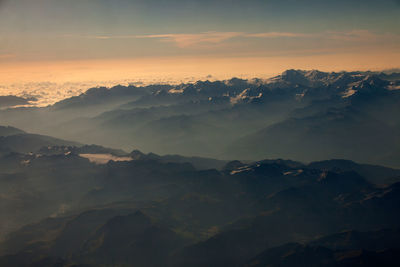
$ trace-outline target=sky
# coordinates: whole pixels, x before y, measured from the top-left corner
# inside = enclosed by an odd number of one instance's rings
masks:
[[[0,83],[5,84],[20,84],[46,82],[64,83],[89,81],[95,83],[126,80],[133,81],[182,81],[213,76],[217,78],[236,76],[245,77],[274,75],[288,68],[317,69],[328,71],[351,70],[374,70],[396,68],[400,67],[400,0],[202,0],[0,0]]]

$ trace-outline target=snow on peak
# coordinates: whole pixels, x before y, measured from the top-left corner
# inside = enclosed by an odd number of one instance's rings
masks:
[[[261,98],[263,94],[261,92],[257,95],[255,96],[251,96],[250,93],[250,88],[246,88],[239,94],[235,96],[230,98],[231,105],[232,104],[236,104],[242,101],[250,101],[257,98]]]

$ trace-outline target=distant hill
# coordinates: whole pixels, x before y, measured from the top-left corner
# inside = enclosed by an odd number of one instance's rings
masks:
[[[294,160],[270,159],[252,162],[235,160],[231,162],[175,155],[165,156],[135,150],[129,153],[96,145],[76,145],[55,138],[24,133],[11,128],[15,134],[0,138],[10,151],[0,156],[0,266],[69,266],[73,265],[96,266],[103,264],[114,266],[247,266],[269,264],[273,266],[291,266],[300,259],[303,265],[327,263],[337,266],[359,266],[365,260],[371,262],[397,263],[399,215],[397,211],[400,204],[400,186],[393,177],[399,170],[373,165],[367,165],[345,160],[330,160],[305,164]],[[99,164],[91,162],[80,154],[105,154],[131,158],[125,161],[110,161]]]
[[[0,136],[4,137],[7,136],[19,134],[24,134],[25,132],[19,129],[9,126],[0,126]]]
[[[357,232],[351,231],[325,237],[307,244],[287,244],[280,247],[269,249],[259,255],[249,262],[246,266],[397,266],[400,262],[398,254],[400,250],[399,243],[399,230],[383,230],[373,232]]]
[[[5,136],[0,136],[0,150],[2,153],[11,152],[25,153],[34,152],[39,150],[44,147],[65,145],[66,146],[79,146],[79,143],[75,142],[67,141],[47,136],[39,135],[35,134],[19,133],[21,134],[16,134]]]
[[[20,105],[25,105],[30,104],[30,101],[34,101],[37,99],[33,98],[26,98],[10,95],[6,96],[0,96],[0,109],[3,108],[9,108]]]
[[[320,169],[330,171],[355,171],[373,183],[379,184],[392,183],[395,181],[400,181],[400,170],[374,165],[363,164],[359,164],[349,160],[326,160],[328,161],[313,162],[308,165],[309,169],[310,168]]]
[[[190,157],[218,158],[224,160],[260,160],[266,158],[288,158],[305,162],[337,158],[342,158],[370,164],[375,164],[398,168],[400,153],[400,80],[397,72],[324,72],[316,70],[296,70],[292,69],[272,78],[246,80],[237,78],[221,81],[200,81],[193,83],[173,85],[125,86],[120,85],[110,88],[93,88],[80,95],[63,100],[49,107],[37,108],[14,108],[0,111],[0,119],[3,124],[8,124],[44,135],[56,136],[66,140],[117,148],[127,151],[138,150],[164,155],[177,154]]]

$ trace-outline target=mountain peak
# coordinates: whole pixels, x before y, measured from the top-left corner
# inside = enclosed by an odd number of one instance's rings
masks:
[[[282,78],[286,80],[290,80],[301,77],[304,77],[304,75],[306,72],[302,70],[289,69],[289,70],[284,71],[281,75]]]

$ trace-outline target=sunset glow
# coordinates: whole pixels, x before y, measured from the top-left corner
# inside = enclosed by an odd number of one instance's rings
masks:
[[[400,67],[400,27],[398,18],[400,5],[395,0],[379,1],[337,1],[333,3],[326,1],[307,0],[302,2],[289,0],[252,1],[185,1],[181,0],[165,1],[119,0],[111,2],[100,0],[73,1],[27,0],[0,0],[0,95],[12,94],[41,96],[41,105],[47,105],[65,97],[78,94],[93,86],[111,86],[117,84],[181,83],[209,79],[227,79],[232,77],[253,78],[266,78],[290,68],[301,69],[318,69],[326,71],[359,70],[384,70]]]

